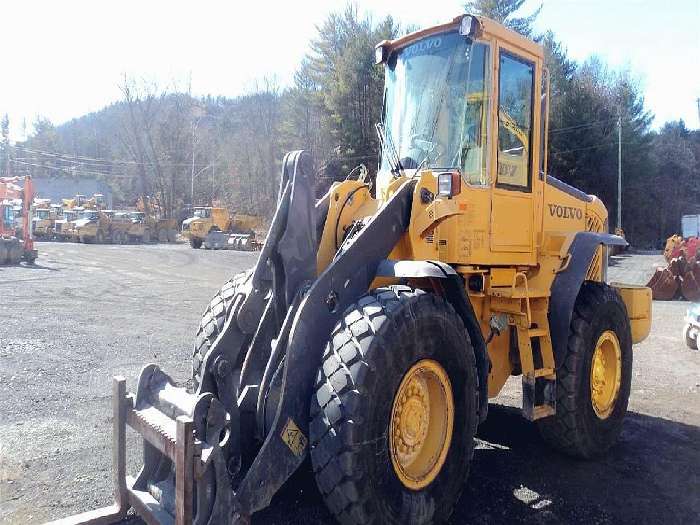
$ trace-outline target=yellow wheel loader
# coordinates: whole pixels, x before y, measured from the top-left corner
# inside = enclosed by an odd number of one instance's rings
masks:
[[[259,229],[262,225],[262,219],[258,216],[242,214],[231,214],[226,208],[216,207],[194,207],[193,217],[186,219],[182,225],[182,234],[189,240],[191,247],[197,249],[203,246],[208,249],[223,249],[231,247],[234,249],[251,250],[255,243],[255,229]]]
[[[477,425],[486,419],[489,399],[497,395],[510,375],[522,378],[522,413],[557,450],[580,458],[603,455],[616,441],[623,424],[631,388],[633,344],[644,339],[650,331],[651,297],[648,288],[606,283],[608,247],[625,243],[607,232],[607,212],[601,201],[547,175],[547,83],[542,47],[486,18],[464,15],[448,23],[377,45],[376,56],[387,72],[382,123],[376,126],[383,151],[374,189],[363,178],[336,183],[320,201],[314,200],[312,160],[304,151],[291,152],[284,158],[278,206],[256,266],[226,282],[206,309],[196,335],[192,364],[192,389],[186,390],[155,365],[144,367],[134,394],[127,394],[123,378],[114,379],[115,506],[74,518],[72,523],[110,522],[132,508],[149,523],[243,524],[268,504],[280,488],[309,458],[320,492],[333,515],[343,524],[434,524],[448,519],[468,478]],[[125,476],[125,426],[135,429],[144,438],[144,465],[136,478]]]

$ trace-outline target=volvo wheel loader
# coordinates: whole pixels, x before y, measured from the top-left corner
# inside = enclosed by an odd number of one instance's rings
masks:
[[[124,378],[114,378],[115,505],[73,519],[69,523],[103,523],[121,517],[131,507],[149,523],[242,524],[264,507],[297,469],[310,463],[322,497],[337,520],[345,524],[434,524],[448,518],[467,480],[477,427],[487,416],[489,398],[496,396],[510,376],[522,377],[522,413],[557,450],[586,459],[604,454],[617,440],[626,413],[632,378],[632,345],[646,338],[650,329],[651,296],[648,288],[606,283],[608,247],[625,243],[608,232],[608,213],[600,200],[547,175],[547,77],[540,46],[486,18],[464,15],[448,23],[377,45],[376,55],[386,72],[383,118],[377,128],[382,150],[375,188],[363,178],[334,184],[321,200],[314,200],[312,160],[304,151],[291,152],[284,157],[277,209],[256,266],[226,282],[206,309],[196,336],[192,364],[192,390],[184,388],[153,363],[142,370],[135,393],[127,394]],[[144,438],[143,468],[135,477],[125,476],[125,433],[128,425]]]

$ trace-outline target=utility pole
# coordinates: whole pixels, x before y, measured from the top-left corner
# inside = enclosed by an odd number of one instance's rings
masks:
[[[211,199],[211,203],[212,207],[214,206],[215,186],[215,163],[212,163],[212,186]]]
[[[193,209],[194,207],[194,188],[195,166],[195,142],[196,136],[195,136],[197,124],[193,121],[192,128],[192,149],[191,180],[191,202],[190,204]]]
[[[618,186],[617,190],[618,195],[617,204],[617,227],[622,230],[622,219],[621,221],[622,213],[622,150],[621,145],[622,133],[621,114],[619,114],[618,119]]]

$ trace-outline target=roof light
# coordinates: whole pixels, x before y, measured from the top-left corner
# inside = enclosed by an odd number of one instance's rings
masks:
[[[375,64],[379,65],[387,61],[388,55],[388,51],[389,51],[388,47],[385,43],[385,41],[378,44],[375,48]]]
[[[465,15],[462,19],[460,25],[460,35],[468,37],[472,37],[476,36],[479,24],[478,19],[473,16],[469,15]]]

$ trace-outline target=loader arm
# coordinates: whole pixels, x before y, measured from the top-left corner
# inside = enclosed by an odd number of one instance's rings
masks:
[[[376,275],[379,263],[384,260],[407,229],[409,223],[414,181],[406,181],[352,241],[345,251],[330,264],[305,295],[295,313],[287,345],[281,394],[274,421],[262,447],[236,493],[237,502],[243,514],[250,514],[268,505],[272,497],[304,460],[308,451],[308,435],[309,403],[312,395],[313,379],[321,360],[322,347],[328,339],[331,330],[345,309],[368,290]],[[285,436],[285,429],[294,431],[296,441],[290,444]]]

